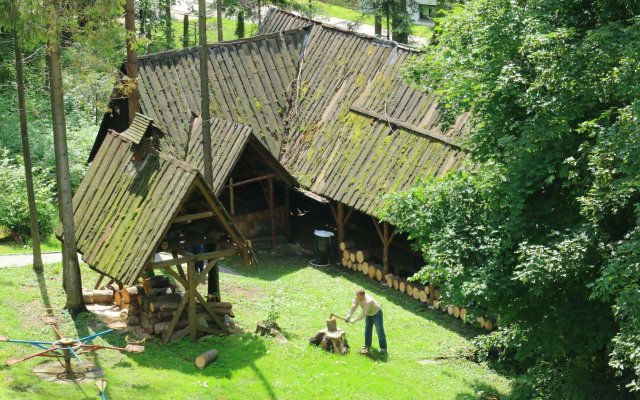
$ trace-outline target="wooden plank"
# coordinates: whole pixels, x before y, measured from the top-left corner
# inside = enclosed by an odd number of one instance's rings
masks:
[[[188,282],[188,290],[184,297],[188,297],[188,322],[190,330],[190,338],[192,342],[195,342],[197,338],[197,324],[196,301],[196,292],[197,288],[196,285],[195,262],[189,262],[187,268]]]
[[[175,265],[182,264],[211,259],[217,259],[229,256],[238,255],[241,253],[236,247],[232,249],[220,250],[216,251],[197,254],[181,257],[169,260],[165,260],[148,264],[146,267],[147,270],[154,269],[160,269],[170,267]]]
[[[269,174],[268,174],[252,178],[237,182],[234,182],[232,186],[228,184],[222,188],[226,189],[232,187],[237,187],[252,183],[258,182],[270,179],[275,177],[275,174],[271,173]]]
[[[205,211],[207,212],[202,212],[193,214],[178,216],[172,221],[173,224],[204,219],[213,217],[214,213],[211,211]]]

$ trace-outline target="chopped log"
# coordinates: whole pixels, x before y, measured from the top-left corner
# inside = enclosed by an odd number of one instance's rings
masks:
[[[447,312],[448,308],[448,305],[445,304],[447,303],[441,302],[440,306],[440,310],[443,312]]]
[[[367,265],[368,273],[370,279],[376,279],[376,271],[377,271],[375,267],[369,264],[365,264]]]
[[[436,288],[433,292],[433,296],[434,300],[439,300],[441,298],[440,289]]]
[[[340,250],[344,251],[350,249],[354,247],[354,245],[353,241],[342,241],[344,242],[340,242],[339,246]]]
[[[482,316],[478,316],[476,319],[477,322],[479,323],[480,327],[484,327],[485,323],[485,321],[483,317]]]
[[[460,319],[465,322],[466,322],[466,318],[467,312],[466,308],[461,308],[460,311]]]
[[[494,330],[493,329],[493,325],[492,321],[488,320],[484,322],[484,328],[488,331]]]
[[[413,292],[414,288],[412,284],[407,282],[405,286],[405,292],[408,296],[412,297],[413,296]]]
[[[356,254],[353,252],[349,252],[349,259],[350,259],[352,263],[356,263],[357,262],[356,258]]]
[[[393,275],[391,274],[387,274],[385,277],[387,285],[387,286],[391,288],[393,285]]]
[[[398,277],[394,276],[393,279],[393,287],[395,290],[399,290],[400,279]]]
[[[348,260],[347,263],[347,267],[351,269],[353,269],[353,262],[350,260]]]
[[[123,299],[125,303],[130,304],[132,300],[145,293],[142,285],[136,285],[131,287],[123,289],[121,292],[122,298]]]
[[[423,289],[426,295],[428,296],[430,292],[429,286],[425,286]]]
[[[195,360],[195,364],[197,368],[202,369],[206,367],[208,365],[213,362],[215,362],[218,357],[218,352],[216,349],[212,349],[198,356]]]
[[[439,300],[434,300],[432,304],[434,309],[439,310],[440,306],[441,303],[443,303]]]
[[[175,341],[180,340],[184,338],[189,335],[190,331],[190,327],[188,326],[184,328],[179,330],[175,330],[173,334],[171,335],[170,340],[171,341]]]
[[[361,269],[360,270],[364,275],[368,275],[368,266],[365,264],[360,264]]]
[[[154,324],[153,325],[153,330],[155,334],[160,334],[166,332],[169,328],[171,324],[171,321],[161,321],[163,322],[158,322]],[[182,320],[178,320],[175,329],[181,329],[188,326],[188,322],[187,318]]]
[[[453,315],[455,318],[459,318],[460,316],[460,308],[456,306],[454,306],[453,309]]]
[[[405,293],[406,289],[406,282],[404,280],[400,280],[398,286],[399,290],[401,293]]]
[[[453,310],[454,306],[450,305],[448,305],[447,308],[447,312],[449,315],[453,315]]]
[[[109,304],[113,304],[114,300],[113,295],[113,291],[110,289],[101,289],[97,290],[83,289],[83,299],[86,304],[99,303]]]
[[[362,263],[366,260],[369,259],[370,255],[368,251],[361,250],[357,250],[355,254],[356,258],[356,261]]]
[[[170,281],[166,276],[158,275],[148,278],[144,279],[143,283],[143,287],[145,291],[145,293],[149,293],[151,289],[157,288],[170,287]]]
[[[346,249],[342,251],[342,258],[345,259],[349,260],[350,259],[350,255],[351,251],[348,249]]]
[[[162,296],[149,303],[149,310],[152,312],[162,311],[169,310],[173,310],[177,309],[182,299],[181,295],[176,293],[171,295]]]
[[[347,267],[348,263],[348,259],[342,258],[341,261],[341,263],[343,267]]]
[[[117,291],[113,293],[113,300],[115,304],[119,306],[122,304],[123,300],[122,296],[120,291]]]
[[[416,300],[420,300],[420,293],[424,293],[423,292],[420,287],[415,287],[413,288],[413,292],[412,294],[414,299]]]
[[[422,303],[426,303],[428,298],[427,294],[425,290],[421,290],[419,293],[419,298]]]
[[[383,275],[382,277],[383,273],[382,270],[379,268],[375,268],[374,266],[375,270],[375,279],[378,281],[382,281]]]

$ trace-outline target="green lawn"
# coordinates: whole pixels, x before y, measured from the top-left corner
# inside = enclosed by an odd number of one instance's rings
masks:
[[[440,312],[422,309],[419,303],[395,291],[388,290],[356,273],[337,267],[317,270],[307,266],[306,259],[278,254],[258,253],[260,266],[244,267],[234,263],[230,266],[239,275],[221,274],[223,300],[233,302],[236,320],[241,332],[228,336],[202,339],[193,345],[186,340],[162,346],[155,340],[148,343],[143,354],[122,354],[111,351],[100,351],[93,361],[104,370],[108,379],[107,398],[216,399],[457,399],[493,398],[489,394],[505,399],[510,389],[509,381],[493,372],[486,366],[473,363],[463,357],[470,347],[469,339],[480,332]],[[56,314],[60,315],[60,328],[67,335],[85,335],[105,328],[92,314],[81,316],[75,323],[65,314],[58,311],[63,303],[60,264],[45,267],[45,276],[38,280],[30,268],[11,268],[0,271],[0,334],[22,339],[52,339],[54,334],[37,318],[45,314],[42,297],[49,299]],[[372,360],[355,352],[363,343],[363,323],[340,326],[345,329],[353,351],[346,356],[328,354],[308,344],[307,339],[324,325],[330,312],[344,314],[357,287],[363,287],[377,298],[383,305],[390,355],[388,360]],[[98,398],[94,384],[68,385],[42,382],[29,373],[42,359],[34,359],[13,366],[0,368],[0,399],[49,399],[63,396],[68,399]],[[275,298],[281,314],[279,322],[289,340],[286,345],[251,334],[257,322],[265,316],[271,301]],[[213,347],[220,351],[220,360],[201,371],[193,365],[194,356]],[[5,343],[0,345],[0,360],[27,353],[34,349]],[[113,345],[124,345],[124,335],[113,333],[105,339]],[[96,275],[83,266],[86,287],[95,283]]]
[[[363,14],[356,10],[349,8],[317,1],[313,1],[313,6],[317,15],[324,15],[358,22],[361,24],[369,25],[373,26],[375,23],[373,15],[367,14]],[[412,35],[428,39],[432,34],[432,29],[424,25],[412,24]],[[383,25],[385,25],[386,21],[383,21]],[[304,0],[300,0],[301,4]]]
[[[7,241],[5,242],[0,242],[0,255],[19,254],[32,254],[32,249],[31,242],[21,245],[12,241]],[[41,242],[41,252],[59,252],[61,249],[60,241],[52,235],[47,238]]]

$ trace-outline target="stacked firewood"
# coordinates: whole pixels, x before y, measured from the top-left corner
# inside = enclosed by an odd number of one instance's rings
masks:
[[[341,264],[345,267],[357,271],[361,272],[369,277],[378,281],[382,281],[383,277],[383,267],[371,260],[369,252],[365,250],[358,250],[354,248],[352,242],[341,242],[339,244],[342,256]]]
[[[466,307],[461,307],[445,303],[441,298],[440,294],[440,290],[429,285],[422,285],[388,273],[384,278],[388,287],[399,291],[406,294],[414,299],[447,313],[456,318],[468,323],[473,322],[467,319],[467,311]],[[347,241],[338,243],[342,256],[341,263],[344,267],[361,272],[369,277],[378,281],[382,281],[383,277],[383,266],[370,261],[370,256],[367,251],[355,249],[353,242]],[[497,320],[487,317],[477,317],[476,324],[487,330],[493,330],[497,324]]]
[[[128,330],[140,336],[162,335],[169,330],[173,318],[182,300],[183,296],[166,276],[156,276],[142,279],[138,284],[128,287],[113,283],[102,289],[96,290],[83,290],[84,303],[101,303],[114,305],[120,308],[120,317],[126,324]],[[217,330],[216,325],[202,305],[198,304],[196,308],[198,327],[205,331],[213,333]],[[178,340],[188,335],[189,331],[187,316],[187,308],[184,307],[171,336],[170,340]],[[231,303],[211,301],[207,304],[224,322],[225,316],[234,317]]]

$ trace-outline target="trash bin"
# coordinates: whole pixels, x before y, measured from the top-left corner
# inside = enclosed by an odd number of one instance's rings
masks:
[[[331,249],[331,238],[335,235],[331,232],[322,230],[315,230],[314,233],[315,238],[314,249],[314,259],[310,263],[314,266],[329,266],[329,261]]]

